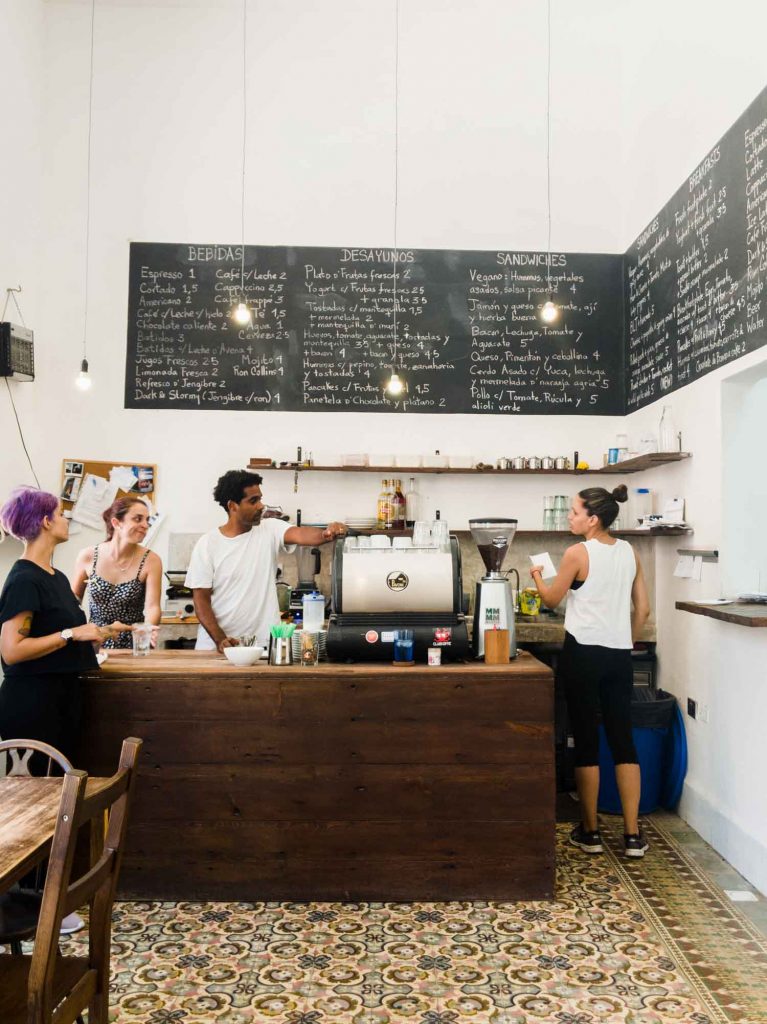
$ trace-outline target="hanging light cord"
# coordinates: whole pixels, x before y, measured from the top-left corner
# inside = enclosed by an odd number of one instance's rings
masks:
[[[395,47],[394,104],[394,219],[393,227],[394,243],[393,302],[393,329],[394,339],[392,360],[393,359],[392,371],[396,371],[397,340],[397,281],[398,259],[398,168],[399,164],[398,155],[398,116],[399,102],[398,91],[399,69],[399,0],[395,0]]]
[[[243,106],[242,145],[242,170],[241,195],[241,302],[245,302],[244,274],[245,264],[245,199],[246,177],[246,148],[247,126],[247,0],[243,0],[242,39],[243,43],[242,60]]]
[[[85,243],[85,270],[83,340],[83,360],[87,359],[88,290],[89,282],[90,211],[91,205],[91,156],[93,88],[95,9],[95,0],[91,0],[90,53],[89,88],[88,127],[86,183],[86,220]]]
[[[548,229],[547,252],[547,281],[548,299],[551,300],[551,170],[550,154],[551,150],[551,0],[547,0],[547,103],[546,112],[547,134],[547,211]]]
[[[38,488],[42,488],[36,473],[26,444],[9,380],[5,376],[5,381],[23,449],[28,461],[33,476]],[[15,293],[19,289],[6,288],[6,298],[2,313],[0,316],[0,322],[4,322],[9,302],[12,298],[20,318],[22,326],[26,327],[23,315]]]

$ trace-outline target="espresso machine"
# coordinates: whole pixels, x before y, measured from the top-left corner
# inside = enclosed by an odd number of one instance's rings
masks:
[[[476,658],[484,657],[485,630],[496,628],[509,630],[509,651],[511,659],[516,656],[515,613],[512,591],[506,574],[502,572],[502,565],[517,528],[517,519],[503,518],[469,519],[469,526],[472,537],[477,545],[486,569],[486,574],[476,585],[473,627],[473,652]]]
[[[340,538],[335,542],[332,569],[332,599],[327,638],[327,655],[333,661],[392,662],[396,630],[407,629],[413,632],[415,661],[426,664],[429,648],[440,648],[442,662],[465,660],[470,654],[467,624],[464,615],[460,548],[456,537],[452,536],[443,547],[413,547],[395,548],[386,541],[386,547],[356,547]]]

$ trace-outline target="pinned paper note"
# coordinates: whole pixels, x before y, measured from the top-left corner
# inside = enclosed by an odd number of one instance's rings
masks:
[[[136,483],[138,478],[131,467],[125,466],[117,466],[110,470],[109,478],[111,483],[115,484],[118,489],[126,492],[131,491]]]
[[[529,555],[532,565],[540,565],[542,568],[542,578],[545,579],[553,578],[557,575],[557,571],[551,558],[548,552]]]
[[[690,575],[693,580],[700,581],[702,578],[702,574],[703,560],[702,556],[695,555],[692,560],[693,563]]]
[[[679,557],[673,575],[678,578],[691,578],[693,569],[693,556],[689,555],[683,555]]]
[[[81,487],[75,504],[72,510],[72,520],[95,529],[103,529],[102,513],[112,504],[117,492],[117,484],[94,474],[86,474]]]

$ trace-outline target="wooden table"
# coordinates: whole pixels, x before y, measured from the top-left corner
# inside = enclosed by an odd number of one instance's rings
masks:
[[[143,899],[328,900],[502,900],[552,897],[554,885],[554,737],[552,671],[526,652],[505,667],[476,663],[402,668],[376,664],[236,668],[215,652],[157,651],[144,659],[113,651],[100,671],[87,677],[86,719],[80,764],[97,775],[110,765],[118,741],[128,733],[143,738],[144,746],[120,884],[121,894]]]
[[[0,892],[4,891],[21,878],[48,854],[53,836],[61,797],[62,778],[44,778],[12,777],[0,779]],[[85,803],[98,805],[101,794],[111,780],[107,778],[88,778]]]

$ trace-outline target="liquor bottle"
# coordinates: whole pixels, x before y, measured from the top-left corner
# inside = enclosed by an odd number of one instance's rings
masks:
[[[420,497],[415,488],[415,477],[409,478],[409,486],[405,496],[406,509],[405,510],[405,522],[407,528],[412,528],[415,522],[420,519]]]
[[[393,496],[392,501],[393,517],[393,521],[392,525],[395,530],[404,530],[406,523],[406,500],[401,488],[401,480],[395,479],[393,482]]]
[[[378,497],[377,510],[377,524],[379,529],[387,529],[391,528],[393,519],[393,509],[392,504],[393,496],[390,485],[390,479],[384,479],[382,482],[382,489]]]

